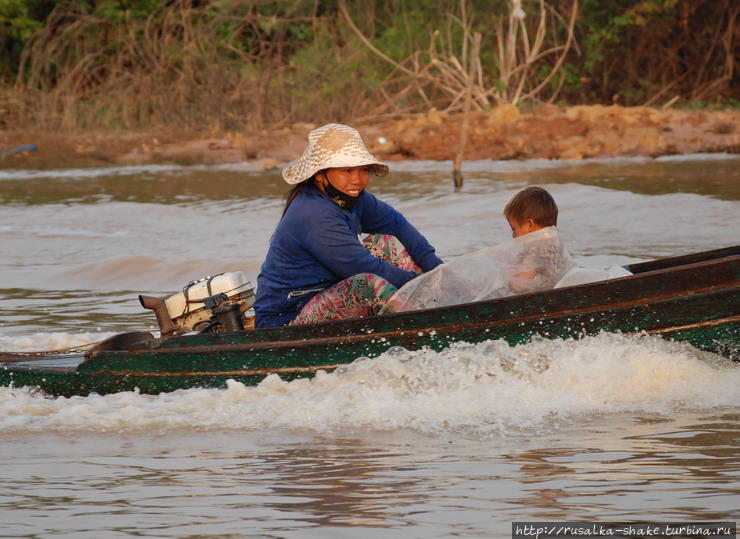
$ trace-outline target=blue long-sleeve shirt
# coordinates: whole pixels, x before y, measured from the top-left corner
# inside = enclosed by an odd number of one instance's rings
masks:
[[[429,243],[400,213],[368,192],[363,191],[357,204],[349,211],[343,210],[315,186],[309,186],[294,199],[276,229],[258,279],[257,295],[255,305],[255,324],[258,329],[286,325],[316,293],[358,273],[372,273],[384,278],[395,286],[400,287],[417,275],[374,257],[363,247],[358,237],[360,233],[375,233],[390,234],[398,238],[417,264],[426,272],[442,263]]]

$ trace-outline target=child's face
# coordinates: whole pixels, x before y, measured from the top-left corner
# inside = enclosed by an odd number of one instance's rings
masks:
[[[531,218],[526,220],[522,223],[517,222],[507,217],[507,220],[512,230],[513,239],[541,229],[542,227],[535,223]]]

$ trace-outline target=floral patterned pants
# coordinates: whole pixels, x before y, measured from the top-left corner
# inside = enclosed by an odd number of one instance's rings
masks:
[[[366,317],[377,314],[385,302],[396,292],[397,288],[385,279],[370,273],[361,273],[347,278],[315,295],[302,309],[296,318],[291,321],[289,325],[300,325],[332,320]],[[399,240],[392,235],[371,234],[364,239],[363,246],[375,257],[386,261],[406,270],[422,273],[421,269],[414,261]]]

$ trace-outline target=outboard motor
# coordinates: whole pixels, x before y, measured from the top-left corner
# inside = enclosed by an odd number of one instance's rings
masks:
[[[218,332],[242,330],[252,326],[251,321],[245,314],[255,301],[254,288],[241,271],[237,271],[208,276],[189,282],[180,293],[164,298],[140,295],[139,300],[143,307],[154,311],[162,336],[166,337],[191,332]]]
[[[207,332],[216,326],[220,326],[223,331],[238,331],[244,329],[244,322],[242,316],[240,303],[230,303],[227,294],[220,293],[215,295],[204,298],[203,303],[212,315],[210,323],[202,329],[202,332]]]

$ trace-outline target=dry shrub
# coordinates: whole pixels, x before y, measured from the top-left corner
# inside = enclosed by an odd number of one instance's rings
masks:
[[[169,5],[164,4],[145,20],[118,24],[67,6],[57,8],[26,48],[14,94],[17,122],[49,129],[64,130],[98,126],[128,128],[153,124],[199,127],[230,127],[254,120],[253,111],[263,103],[254,90],[259,87],[263,69],[257,66],[254,59],[233,45],[233,39],[214,40],[214,36],[223,34],[224,25],[231,23],[236,34],[248,22],[209,10],[192,8],[189,1],[180,0]]]
[[[453,112],[462,110],[469,90],[474,107],[485,110],[494,105],[564,101],[634,104],[663,104],[735,95],[740,56],[736,55],[740,4],[726,0],[650,0],[621,11],[630,1],[603,3],[569,0],[403,0],[396,2],[285,0],[202,2],[194,0],[163,1],[145,18],[112,19],[60,2],[37,34],[26,43],[15,82],[0,80],[0,128],[35,126],[47,130],[122,129],[157,126],[219,131],[293,122],[351,121],[439,110]],[[481,34],[480,54],[472,54],[475,34]],[[611,26],[603,30],[602,11],[610,13]],[[661,5],[664,12],[648,17],[653,5]]]

